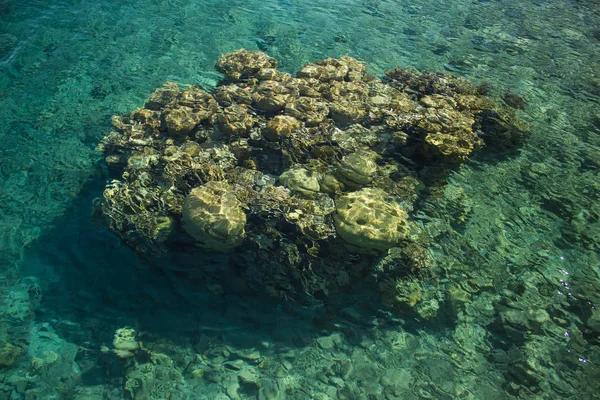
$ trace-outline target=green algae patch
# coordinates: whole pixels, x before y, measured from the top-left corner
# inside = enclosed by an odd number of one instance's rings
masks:
[[[263,52],[242,50],[223,55],[215,66],[225,77],[210,94],[199,87],[166,83],[150,95],[143,108],[113,118],[114,130],[99,145],[115,178],[96,202],[97,215],[144,258],[175,251],[185,253],[210,274],[213,252],[227,258],[249,288],[289,299],[305,294],[333,293],[369,276],[393,309],[414,308],[423,319],[433,318],[438,311],[432,298],[403,294],[406,280],[419,275],[429,268],[428,238],[412,216],[421,192],[434,193],[452,166],[465,161],[482,147],[516,146],[526,131],[510,109],[501,106],[471,82],[445,74],[394,69],[381,79],[368,75],[366,65],[350,57],[330,58],[305,65],[295,76],[277,70],[277,61]]]

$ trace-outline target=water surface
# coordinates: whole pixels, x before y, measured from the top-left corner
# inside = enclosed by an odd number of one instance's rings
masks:
[[[262,398],[318,399],[523,398],[596,398],[599,384],[600,286],[599,242],[600,90],[600,9],[595,1],[305,1],[235,1],[151,0],[126,3],[114,1],[0,1],[0,385],[0,398],[157,398],[190,399]],[[173,259],[142,262],[114,236],[91,222],[92,199],[100,195],[108,177],[95,146],[110,130],[110,116],[132,110],[165,81],[199,84],[209,91],[222,77],[212,68],[220,54],[241,48],[259,49],[278,59],[282,70],[292,73],[311,60],[348,55],[365,61],[375,76],[397,66],[448,71],[520,96],[528,103],[521,116],[531,125],[531,136],[519,152],[494,156],[482,154],[454,171],[441,193],[426,200],[415,216],[435,239],[431,249],[443,285],[457,285],[472,291],[462,304],[454,304],[445,291],[435,292],[446,316],[428,324],[380,308],[336,303],[332,314],[319,310],[336,324],[315,323],[313,310],[238,293],[214,294],[198,281],[183,280]],[[133,326],[153,355],[145,366],[121,361],[100,350],[110,345],[116,328]]]

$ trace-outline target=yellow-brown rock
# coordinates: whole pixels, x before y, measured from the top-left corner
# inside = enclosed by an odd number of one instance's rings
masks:
[[[377,165],[375,161],[376,155],[373,151],[364,150],[352,153],[344,156],[338,168],[338,172],[341,178],[347,183],[362,185],[370,183],[377,172]]]
[[[279,179],[282,184],[294,192],[296,192],[308,197],[313,196],[320,191],[320,187],[317,174],[304,168],[293,168],[282,173]]]
[[[263,132],[265,138],[271,141],[277,141],[288,136],[295,130],[301,128],[301,124],[296,118],[289,116],[283,115],[279,115],[274,117],[268,122],[266,127]]]
[[[279,80],[281,79],[283,74],[276,69],[274,68],[266,68],[259,70],[256,74],[257,79],[260,80]]]
[[[268,81],[263,81],[256,87],[252,96],[253,100],[253,105],[258,109],[266,113],[275,113],[285,109],[286,104],[294,100],[299,94],[296,88],[286,86],[279,82],[267,80]]]
[[[217,120],[219,128],[223,133],[230,135],[234,135],[242,137],[247,137],[252,127],[256,124],[257,120],[251,113],[248,108],[240,105],[235,104],[226,108],[218,115]]]
[[[329,113],[329,108],[326,103],[317,99],[310,97],[300,97],[293,102],[286,105],[285,109],[285,113],[296,118],[296,119],[304,121],[307,126],[315,126],[324,121]]]
[[[367,115],[367,110],[363,105],[359,103],[354,103],[349,101],[347,102],[343,102],[335,103],[330,105],[331,116],[335,122],[342,126],[346,126],[351,124],[358,123],[362,122]]]
[[[193,86],[181,92],[178,99],[178,103],[184,106],[192,108],[201,120],[209,119],[212,115],[216,113],[218,109],[218,104],[214,97],[197,86]]]
[[[397,246],[399,241],[406,238],[410,228],[407,220],[408,216],[393,196],[389,196],[384,190],[373,188],[365,188],[359,191],[351,192],[340,196],[335,200],[336,210],[334,214],[334,222],[337,234],[342,238],[349,249],[358,252],[368,253],[382,251]]]
[[[467,110],[459,111],[455,101],[447,96],[437,95],[423,97],[419,102],[426,107],[422,112],[422,118],[417,125],[426,132],[424,150],[431,155],[441,158],[448,162],[458,163],[464,161],[471,153],[482,145],[482,141],[472,129],[475,119],[471,112]]]
[[[127,328],[120,328],[115,332],[113,342],[113,350],[116,355],[120,358],[131,358],[135,356],[135,352],[141,348],[141,343],[137,341],[136,334],[135,330],[131,328],[125,327]]]
[[[184,106],[179,106],[175,108],[166,109],[163,113],[163,124],[170,135],[185,135],[192,131],[202,121],[204,114],[195,112],[192,108]]]
[[[215,89],[214,95],[219,104],[223,106],[229,106],[233,104],[244,105],[251,105],[253,100],[252,99],[252,91],[250,87],[231,84],[233,85],[229,85],[221,86]]]
[[[235,52],[225,54],[220,57],[216,65],[216,69],[224,74],[233,81],[236,81],[243,77],[254,76],[262,69],[270,68],[271,69],[277,67],[277,61],[273,58],[262,52],[258,51],[250,51],[242,49]]]
[[[164,107],[170,103],[176,100],[179,94],[180,90],[177,84],[172,82],[167,82],[162,87],[157,89],[152,93],[148,99],[145,104],[145,108],[152,110],[158,110]]]
[[[185,200],[182,213],[184,228],[188,234],[194,238],[199,246],[209,249],[224,252],[229,251],[241,244],[245,235],[246,216],[239,201],[234,194],[231,185],[223,181],[212,181],[192,190]]]
[[[349,77],[353,80],[361,79],[366,71],[366,67],[361,63],[350,57],[344,57],[341,59],[336,59],[330,58],[305,65],[302,70],[297,73],[297,77],[302,78],[311,78],[319,80],[323,82],[336,81],[342,81]]]

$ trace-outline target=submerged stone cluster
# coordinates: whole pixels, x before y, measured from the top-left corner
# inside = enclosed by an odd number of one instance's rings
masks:
[[[394,69],[381,80],[367,74],[365,65],[350,57],[331,58],[307,64],[294,76],[277,70],[277,61],[262,52],[242,50],[221,56],[216,67],[226,78],[211,94],[196,86],[183,87],[171,82],[156,90],[141,109],[113,118],[114,129],[100,145],[110,169],[120,177],[108,185],[96,209],[112,229],[140,254],[148,256],[175,248],[204,255],[219,252],[230,255],[229,262],[251,288],[274,295],[293,297],[298,293],[329,293],[361,277],[377,274],[375,265],[386,265],[377,273],[387,275],[381,279],[396,279],[428,265],[426,238],[410,216],[423,186],[423,168],[433,165],[460,164],[481,146],[517,146],[525,130],[512,111],[492,101],[483,88],[447,74]]]

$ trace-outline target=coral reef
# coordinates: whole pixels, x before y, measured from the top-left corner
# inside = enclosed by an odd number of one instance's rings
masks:
[[[393,253],[402,267],[385,270],[383,278],[394,280],[426,265],[426,240],[415,240],[420,235],[410,217],[423,185],[420,180],[426,166],[461,163],[482,145],[517,145],[525,129],[511,110],[500,107],[478,87],[449,75],[395,69],[382,80],[367,74],[365,65],[350,57],[323,60],[305,65],[294,77],[276,70],[277,61],[262,52],[242,50],[221,56],[216,67],[226,77],[211,95],[196,86],[182,88],[171,82],[151,94],[144,107],[113,119],[114,130],[99,145],[111,170],[120,177],[109,184],[95,208],[111,228],[141,255],[149,256],[175,248],[191,252],[195,246],[231,255],[230,262],[251,289],[288,298],[304,292],[311,296],[338,290],[353,280],[375,274],[376,261]],[[430,299],[419,308],[425,320],[437,314],[437,301]],[[387,295],[414,308],[413,296]]]

